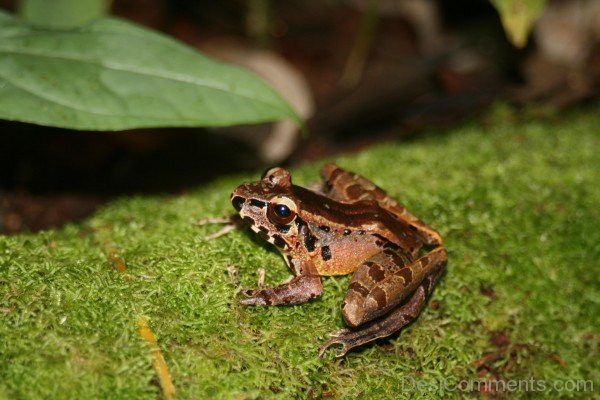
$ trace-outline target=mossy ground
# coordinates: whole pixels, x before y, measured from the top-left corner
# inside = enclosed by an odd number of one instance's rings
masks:
[[[487,379],[555,381],[592,380],[595,392],[545,390],[533,393],[537,396],[576,398],[597,396],[600,379],[600,295],[598,278],[600,254],[600,107],[592,106],[561,118],[526,121],[511,113],[498,113],[445,134],[372,148],[358,155],[339,157],[333,161],[371,178],[443,234],[451,260],[421,318],[393,338],[351,353],[342,361],[334,360],[332,350],[321,360],[316,352],[330,332],[343,326],[339,308],[349,277],[324,278],[324,297],[311,303],[290,307],[255,308],[239,306],[226,267],[229,262],[238,266],[242,286],[256,286],[257,267],[266,267],[268,285],[283,280],[289,275],[279,255],[249,233],[238,231],[209,242],[202,239],[217,227],[198,227],[192,223],[201,216],[218,216],[230,211],[229,193],[240,181],[257,179],[257,174],[226,178],[181,196],[133,197],[113,201],[85,222],[58,230],[0,238],[0,398],[101,398],[140,399],[161,397],[151,347],[138,333],[137,320],[146,317],[169,369],[179,399],[233,398],[320,398],[410,398],[413,381],[445,380],[451,386],[461,380]],[[298,185],[314,182],[321,162],[291,171]],[[420,398],[471,397],[472,392],[435,390],[418,392]],[[533,394],[520,391],[503,394],[511,398],[524,398]]]

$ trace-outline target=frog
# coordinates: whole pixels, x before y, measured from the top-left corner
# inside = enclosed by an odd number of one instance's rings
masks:
[[[241,220],[262,238],[276,247],[282,255],[294,277],[276,286],[241,290],[240,304],[244,305],[261,306],[294,305],[314,300],[323,294],[322,276],[352,275],[340,309],[346,327],[329,335],[330,339],[320,348],[318,355],[322,358],[332,345],[342,345],[335,357],[342,358],[351,350],[381,338],[389,337],[416,319],[425,306],[447,263],[448,258],[440,234],[409,212],[407,208],[365,177],[329,163],[321,169],[322,181],[316,187],[308,188],[293,184],[290,172],[282,167],[269,168],[258,181],[243,183],[233,190],[230,199]]]

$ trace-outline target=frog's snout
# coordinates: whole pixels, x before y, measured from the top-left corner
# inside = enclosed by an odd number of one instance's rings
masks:
[[[233,206],[238,212],[241,211],[242,208],[245,202],[245,200],[244,198],[240,196],[236,196],[235,193],[232,193],[231,200],[231,202]]]
[[[235,188],[232,192],[230,196],[230,200],[234,208],[239,212],[243,207],[246,200],[250,198],[249,193],[248,183],[243,183]]]

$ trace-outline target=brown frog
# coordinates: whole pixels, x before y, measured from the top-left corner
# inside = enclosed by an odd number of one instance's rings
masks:
[[[319,190],[315,191],[292,184],[289,172],[281,168],[272,168],[265,173],[260,181],[242,184],[233,191],[231,198],[233,206],[256,233],[279,249],[295,276],[291,280],[274,287],[243,291],[242,304],[263,306],[302,303],[321,296],[322,290],[321,276],[341,275],[354,273],[341,307],[343,318],[349,328],[334,333],[319,353],[320,357],[333,343],[343,346],[337,357],[342,357],[351,349],[376,339],[389,336],[414,320],[423,308],[447,262],[447,256],[440,235],[408,212],[404,207],[367,179],[328,163],[321,171],[323,183]]]

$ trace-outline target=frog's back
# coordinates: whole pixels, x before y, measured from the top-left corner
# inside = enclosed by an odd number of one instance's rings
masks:
[[[393,249],[404,255],[409,260],[413,260],[422,244],[418,237],[403,222],[396,219],[373,200],[363,200],[350,203],[340,202],[298,186],[293,186],[293,195],[299,206],[297,222],[304,246],[313,255],[313,261],[320,275],[342,275],[354,272],[362,263],[374,255],[387,249]]]
[[[394,219],[401,221],[424,243],[430,245],[441,245],[442,241],[441,237],[437,231],[430,227],[413,215],[401,204],[397,200],[390,196],[382,189],[369,180],[355,173],[343,170],[334,164],[327,164],[321,169],[321,174],[324,181],[322,189],[323,193],[332,199],[342,202],[354,202],[366,200],[373,200],[383,209],[387,211]]]

